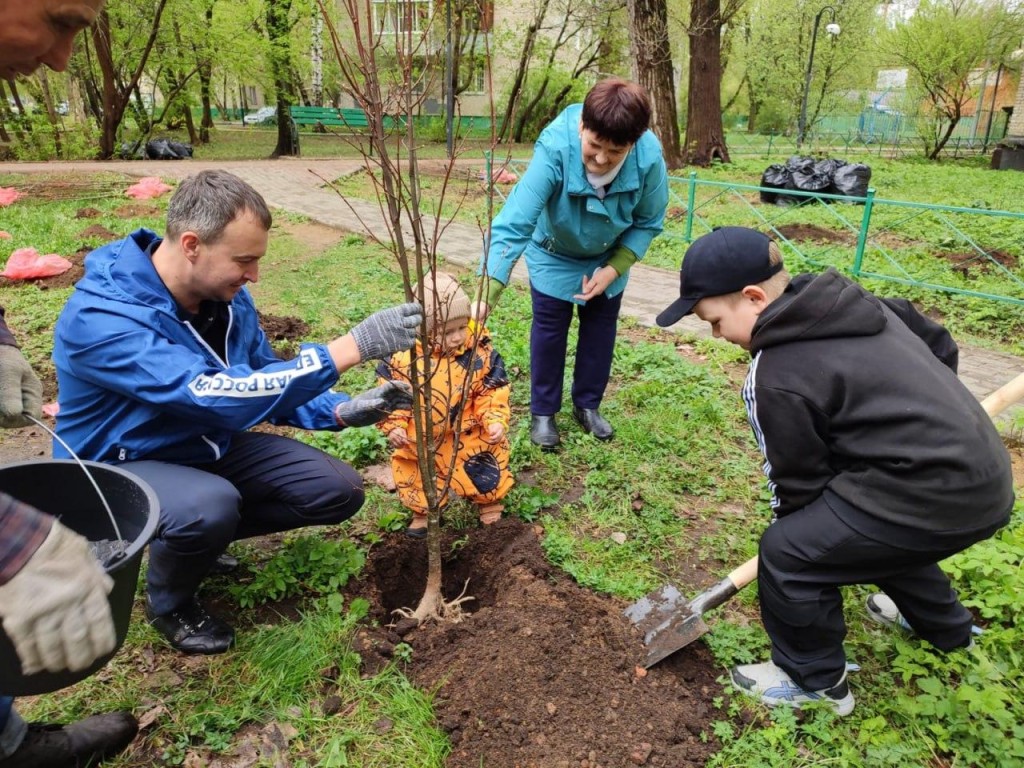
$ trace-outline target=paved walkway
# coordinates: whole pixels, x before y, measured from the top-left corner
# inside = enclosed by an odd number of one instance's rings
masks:
[[[351,199],[344,201],[321,180],[333,180],[362,169],[361,160],[288,158],[279,160],[210,162],[198,161],[153,161],[50,163],[0,163],[0,173],[21,172],[28,173],[82,171],[122,172],[134,176],[160,176],[167,179],[179,179],[206,168],[221,168],[232,171],[254,186],[272,206],[304,215],[315,221],[334,228],[386,237],[387,229],[377,203]],[[678,296],[678,277],[677,272],[638,264],[633,268],[621,311],[648,326],[655,326],[654,317]],[[963,382],[980,400],[1024,371],[1024,359],[975,347],[961,346],[959,373]],[[476,226],[453,222],[446,227],[440,239],[438,251],[448,261],[465,267],[476,268],[482,251],[483,235]],[[674,326],[675,332],[708,336],[708,326],[691,316]],[[521,261],[513,273],[513,279],[526,281],[525,267]],[[462,163],[471,168],[483,170],[481,160]],[[1024,409],[1024,404],[1018,404],[1011,412]]]

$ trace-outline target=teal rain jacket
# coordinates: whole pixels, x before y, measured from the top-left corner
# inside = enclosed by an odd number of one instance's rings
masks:
[[[490,247],[486,257],[486,275],[507,285],[516,262],[524,253],[531,282],[540,293],[581,304],[572,296],[582,292],[582,278],[604,265],[617,246],[624,246],[642,260],[655,236],[661,232],[668,199],[668,177],[659,141],[649,129],[634,145],[602,201],[586,178],[579,132],[582,103],[568,107],[543,130],[536,144],[532,161],[493,223]],[[612,282],[605,294],[613,298],[625,289],[629,272]]]

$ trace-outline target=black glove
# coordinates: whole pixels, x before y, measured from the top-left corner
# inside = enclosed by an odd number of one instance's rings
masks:
[[[397,352],[409,349],[413,346],[417,332],[422,321],[423,311],[419,303],[407,303],[376,312],[354,327],[350,332],[354,339],[362,361],[386,358]]]
[[[334,413],[336,421],[343,427],[361,427],[375,424],[383,419],[394,410],[412,408],[412,393],[410,385],[403,382],[389,382],[355,396],[350,400],[337,406]]]

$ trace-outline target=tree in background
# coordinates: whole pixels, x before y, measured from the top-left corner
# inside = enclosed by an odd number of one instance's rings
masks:
[[[687,121],[684,158],[687,164],[707,166],[714,160],[729,161],[722,119],[721,95],[722,79],[721,45],[723,25],[729,23],[739,10],[744,0],[726,0],[724,7],[721,0],[691,0],[691,13],[688,34],[690,53]]]
[[[168,0],[155,0],[151,14],[140,14],[137,9],[121,6],[116,17],[111,6],[105,7],[99,14],[91,32],[96,62],[101,74],[101,103],[96,117],[101,127],[99,159],[113,158],[116,149],[118,132],[127,107],[137,89],[158,36],[163,12]],[[135,29],[139,32],[130,32],[124,35],[125,46],[119,50],[115,42],[115,29]]]
[[[671,169],[680,167],[686,163],[680,146],[678,116],[675,83],[668,28],[668,12],[666,0],[628,0],[630,40],[633,63],[633,79],[646,88],[650,96],[652,107],[651,129],[660,139],[666,164]],[[703,0],[693,0],[695,5]]]
[[[924,0],[910,19],[898,25],[883,38],[882,49],[896,63],[909,71],[908,104],[919,104],[918,134],[922,140],[926,156],[930,159],[937,158],[963,116],[965,108],[977,93],[974,75],[980,69],[1009,63],[1011,52],[1019,46],[1024,29],[1024,17],[1019,7],[972,0]]]
[[[790,0],[750,0],[738,17],[734,33],[729,36],[732,81],[744,87],[749,131],[786,132],[794,130],[799,113],[815,14],[828,3],[794,6]],[[842,3],[833,3],[842,32],[836,38],[819,31],[808,101],[807,126],[811,126],[851,94],[870,88],[874,69],[872,58],[877,54],[874,43],[881,23],[874,0],[846,0]],[[847,102],[847,106],[859,111],[859,105]]]

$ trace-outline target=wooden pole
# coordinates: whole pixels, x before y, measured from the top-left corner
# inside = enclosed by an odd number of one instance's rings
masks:
[[[986,397],[981,403],[982,407],[990,417],[994,417],[1011,405],[1024,397],[1024,371],[1013,379]]]

